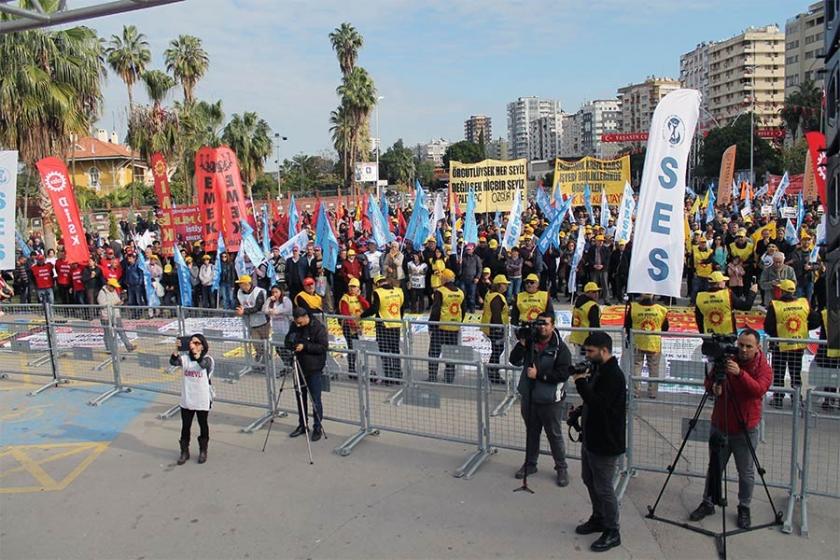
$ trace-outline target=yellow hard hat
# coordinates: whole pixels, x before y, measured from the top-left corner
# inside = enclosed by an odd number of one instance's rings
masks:
[[[505,284],[505,285],[509,284],[509,281],[505,275],[501,274],[497,275],[493,278],[493,283],[496,284]]]
[[[531,273],[526,276],[525,281],[528,282],[539,282],[539,278],[536,273]]]
[[[583,292],[593,292],[600,291],[601,289],[596,282],[589,282],[587,283],[586,283],[583,289]]]
[[[796,291],[796,283],[792,280],[786,279],[779,282],[779,289],[784,292],[788,293],[792,293]]]
[[[712,283],[716,283],[723,282],[729,280],[729,278],[719,271],[714,271],[708,276],[708,281]]]
[[[249,275],[245,274],[240,276],[239,277],[236,281],[237,284],[250,283],[248,284],[252,283],[252,277]]]
[[[351,278],[348,283],[348,287],[360,287],[360,283],[358,279],[356,278]]]

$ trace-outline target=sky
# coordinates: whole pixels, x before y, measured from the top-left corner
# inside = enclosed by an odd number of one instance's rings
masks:
[[[379,118],[383,146],[389,146],[401,137],[408,146],[442,137],[454,142],[463,139],[463,121],[475,113],[492,117],[493,137],[506,136],[506,104],[523,95],[560,99],[563,110],[573,112],[586,100],[616,97],[616,89],[653,75],[679,78],[679,56],[693,49],[701,41],[726,39],[751,26],[777,24],[783,29],[787,19],[806,9],[811,2],[800,0],[366,0],[186,0],[180,3],[88,21],[106,39],[131,23],[147,36],[152,52],[152,69],[164,69],[163,50],[180,33],[200,37],[211,61],[208,72],[197,88],[198,98],[210,101],[221,99],[226,115],[254,110],[288,141],[280,143],[281,159],[300,153],[315,154],[331,150],[328,115],[338,104],[339,67],[327,35],[342,22],[351,22],[365,38],[357,63],[370,71],[380,95]],[[127,98],[125,84],[111,72],[104,88],[105,104],[99,126],[125,133]],[[134,100],[145,103],[146,95],[137,84]],[[180,87],[172,97],[181,98]]]

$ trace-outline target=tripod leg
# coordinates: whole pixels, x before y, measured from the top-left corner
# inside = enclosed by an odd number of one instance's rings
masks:
[[[274,405],[274,409],[275,413],[272,414],[263,447],[262,448],[262,452],[265,452],[266,447],[275,419],[276,415],[276,411],[278,410],[280,398],[281,398],[286,380],[286,376],[284,374]]]
[[[296,355],[293,359],[295,389],[296,393],[298,408],[302,416],[303,420],[309,460],[309,464],[314,464],[312,456],[310,436],[310,431],[308,419],[308,415],[305,413],[304,404],[301,393],[302,374]]]
[[[676,455],[672,463],[667,468],[668,474],[653,506],[648,506],[648,513],[647,517],[651,518],[655,515],[655,511],[663,496],[666,488],[672,476],[678,462],[683,453],[691,434],[695,428],[699,417],[702,412],[709,397],[711,391],[707,390],[704,394],[695,411],[688,428]]]

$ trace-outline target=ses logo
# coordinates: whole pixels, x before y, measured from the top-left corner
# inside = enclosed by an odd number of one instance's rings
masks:
[[[0,167],[0,187],[4,186],[10,182],[12,178],[12,175],[9,169]]]
[[[675,115],[671,115],[666,120],[662,130],[663,139],[668,142],[669,147],[675,148],[681,145],[685,138],[685,126],[681,118]]]

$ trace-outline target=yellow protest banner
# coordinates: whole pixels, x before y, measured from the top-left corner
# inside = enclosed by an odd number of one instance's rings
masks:
[[[450,192],[458,196],[458,204],[462,211],[466,209],[467,200],[469,189],[473,187],[476,197],[476,213],[497,212],[509,212],[512,206],[517,187],[524,202],[527,192],[526,184],[527,174],[527,162],[525,158],[511,161],[487,160],[472,164],[466,164],[455,161],[450,161]]]
[[[585,185],[589,184],[592,195],[591,204],[595,206],[601,204],[601,193],[606,192],[609,205],[618,205],[622,199],[625,182],[630,182],[630,163],[629,154],[616,159],[600,159],[589,156],[574,161],[557,158],[555,162],[554,180],[552,187],[552,194],[558,187],[564,196],[573,196],[572,206],[580,206],[584,204],[583,195]]]

